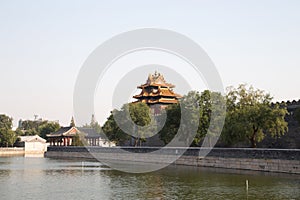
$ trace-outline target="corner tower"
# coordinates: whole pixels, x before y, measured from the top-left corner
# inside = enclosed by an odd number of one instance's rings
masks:
[[[147,104],[150,108],[154,108],[154,114],[159,114],[159,110],[165,108],[167,105],[172,104],[178,103],[178,101],[182,96],[174,92],[173,89],[176,86],[174,85],[166,82],[162,74],[156,72],[153,74],[149,74],[148,78],[145,84],[143,84],[137,87],[137,88],[142,89],[141,93],[132,97],[138,100],[135,102],[143,102]]]

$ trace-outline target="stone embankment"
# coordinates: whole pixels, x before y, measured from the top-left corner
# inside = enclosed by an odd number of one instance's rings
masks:
[[[215,148],[211,149],[207,148],[191,148],[187,149],[181,148],[167,148],[161,149],[154,147],[141,147],[137,148],[129,147],[114,147],[110,148],[94,147],[48,147],[48,150],[44,156],[51,158],[60,158],[67,159],[71,158],[86,159],[95,159],[105,162],[105,161],[126,162],[158,163],[165,163],[177,156],[183,153],[183,155],[172,164],[205,167],[211,167],[244,170],[250,170],[272,172],[291,173],[300,174],[300,149],[261,149],[239,148]]]
[[[24,148],[14,147],[10,148],[0,148],[0,157],[18,156],[23,156],[25,155],[25,151]]]

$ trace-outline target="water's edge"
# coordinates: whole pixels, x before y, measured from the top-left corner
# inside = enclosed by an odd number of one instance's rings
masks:
[[[6,148],[0,148],[0,157],[4,157],[19,156],[24,156],[25,154],[25,149],[23,148],[17,147],[13,147],[9,148],[10,147]]]

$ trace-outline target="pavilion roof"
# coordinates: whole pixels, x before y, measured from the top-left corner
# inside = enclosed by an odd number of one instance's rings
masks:
[[[78,130],[81,132],[86,134],[85,138],[86,137],[95,138],[100,138],[98,137],[105,138],[105,136],[102,132],[102,134],[97,133],[95,129],[94,128],[90,128],[78,127]]]
[[[34,135],[30,136],[19,136],[20,140],[20,142],[36,142],[38,141],[42,143],[46,143],[46,140],[37,135]]]
[[[168,83],[146,83],[144,84],[143,84],[137,87],[137,88],[141,88],[140,89],[152,86],[158,86],[156,87],[160,86],[172,88],[176,87],[175,86],[175,85]]]
[[[161,99],[153,100],[149,99],[147,103],[151,104],[154,103],[169,103],[167,104],[172,103],[178,103],[178,100],[177,99],[173,99],[159,98]]]
[[[47,134],[47,137],[52,137],[67,136],[73,136],[81,132],[75,127],[70,126],[66,127],[61,127],[58,131],[50,133],[51,134]]]
[[[95,138],[104,137],[104,135],[103,134],[99,134],[95,131],[96,130],[92,128],[88,128],[76,127],[69,126],[67,127],[61,127],[58,131],[48,134],[47,137],[54,137],[69,136],[73,136],[77,134],[82,134],[86,137]]]
[[[176,99],[169,99],[162,98],[154,100],[152,99],[143,99],[136,101],[132,102],[134,103],[143,102],[143,103],[152,104],[159,104],[157,103],[166,104],[171,104],[178,103],[178,100]]]
[[[155,97],[159,96],[164,97],[164,96],[166,97],[170,97],[181,98],[182,96],[178,94],[177,94],[171,90],[167,88],[162,88],[158,89],[155,93],[154,91],[148,92],[144,90],[143,89],[139,95],[137,95],[133,96],[133,97],[138,99],[144,97]]]

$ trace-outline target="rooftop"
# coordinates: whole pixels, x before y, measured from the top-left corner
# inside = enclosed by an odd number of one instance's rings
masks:
[[[176,87],[174,85],[166,82],[163,75],[159,73],[156,70],[154,74],[150,74],[149,73],[148,78],[145,84],[143,84],[137,88],[141,88],[149,86],[166,86],[170,88]]]
[[[20,142],[34,142],[38,141],[44,143],[46,143],[46,140],[37,135],[32,135],[34,136],[19,136],[20,140]]]

